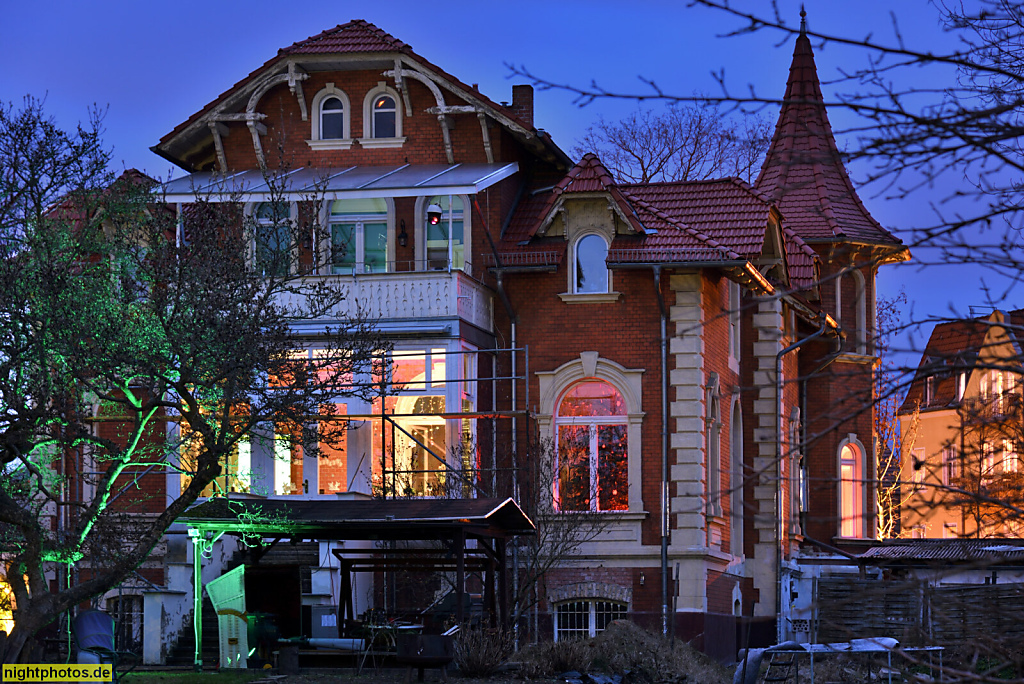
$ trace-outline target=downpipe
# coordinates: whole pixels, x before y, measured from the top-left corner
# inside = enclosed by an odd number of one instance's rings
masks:
[[[776,612],[776,643],[782,643],[782,564],[783,560],[782,539],[782,456],[781,449],[782,437],[783,401],[782,360],[785,355],[824,335],[829,326],[830,316],[819,314],[820,326],[817,331],[783,349],[776,355],[775,366],[776,399],[775,462],[775,506],[776,510],[775,521],[775,565],[776,575],[775,590]]]
[[[668,314],[661,289],[661,267],[653,266],[653,272],[660,317],[661,415],[661,431],[662,435],[661,454],[661,569],[662,629],[663,637],[667,638],[669,633],[669,569],[668,554],[670,513],[668,460],[669,442],[667,347],[667,322]]]

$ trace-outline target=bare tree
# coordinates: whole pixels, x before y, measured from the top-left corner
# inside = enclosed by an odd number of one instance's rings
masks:
[[[382,371],[371,367],[385,345],[367,320],[357,315],[337,325],[323,326],[316,354],[309,355],[294,325],[345,310],[345,291],[304,280],[302,266],[290,260],[308,244],[310,225],[274,217],[256,226],[243,219],[238,204],[198,202],[185,213],[179,229],[175,212],[152,195],[152,181],[130,173],[113,182],[97,119],[73,132],[63,131],[47,117],[39,100],[27,99],[22,107],[0,107],[0,410],[0,557],[14,603],[14,623],[2,661],[15,663],[30,656],[30,639],[60,614],[122,583],[145,561],[171,523],[224,475],[237,444],[270,423],[299,446],[310,422],[331,422],[330,409],[339,396],[370,396],[376,388],[353,381]],[[153,499],[145,484],[181,472],[183,487]],[[46,574],[72,565],[79,568],[78,580],[51,588]],[[127,512],[135,525],[130,534],[105,535]]]
[[[636,183],[671,181],[703,180],[715,177],[736,176],[751,182],[756,175],[770,143],[772,127],[768,121],[755,115],[735,119],[725,118],[718,107],[681,104],[672,104],[659,113],[648,109],[638,109],[616,123],[600,118],[598,123],[589,127],[572,152],[579,157],[590,152],[596,153],[619,182]]]

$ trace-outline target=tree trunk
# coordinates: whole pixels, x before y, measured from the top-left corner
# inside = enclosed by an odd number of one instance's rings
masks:
[[[7,637],[5,647],[0,662],[7,664],[28,663],[39,662],[32,659],[35,642],[33,636],[50,621],[46,616],[32,613],[30,608],[16,615],[15,626]]]

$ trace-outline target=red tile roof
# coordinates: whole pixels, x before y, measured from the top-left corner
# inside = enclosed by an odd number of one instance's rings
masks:
[[[278,54],[331,54],[377,52],[403,52],[411,54],[411,46],[397,39],[386,32],[365,20],[357,19],[324,31],[280,50]]]
[[[638,184],[617,184],[596,155],[588,154],[547,193],[525,194],[514,213],[498,247],[503,260],[512,263],[514,254],[551,251],[557,245],[560,260],[565,248],[564,240],[551,241],[536,237],[540,227],[554,209],[559,199],[570,193],[608,193],[626,216],[634,220],[638,235],[618,235],[609,249],[608,263],[674,263],[752,261],[761,256],[772,209],[767,199],[742,180],[734,178],[712,180]],[[790,267],[790,285],[797,289],[809,288],[814,282],[816,255],[796,233],[784,228],[783,238]]]
[[[858,197],[844,166],[827,116],[810,42],[806,34],[801,33],[796,42],[784,100],[771,145],[756,184],[757,189],[776,202],[787,221],[787,225],[807,241],[831,241],[836,239],[897,246],[903,244],[871,216]]]
[[[989,331],[993,325],[991,314],[983,317],[939,323],[935,326],[925,348],[914,380],[900,409],[901,413],[911,413],[920,405],[922,410],[946,408],[958,404],[956,377],[962,369],[969,373],[973,370],[979,353],[984,349]],[[1024,309],[1008,312],[1009,321],[1014,327],[1003,328],[1020,347],[1024,340]],[[928,405],[921,404],[924,396],[924,378],[935,376],[933,398]],[[1006,360],[1020,365],[1021,358]]]
[[[716,180],[620,185],[627,197],[647,204],[663,213],[676,224],[686,226],[735,255],[739,258],[751,260],[760,256],[770,215],[770,205],[746,183],[735,177]]]

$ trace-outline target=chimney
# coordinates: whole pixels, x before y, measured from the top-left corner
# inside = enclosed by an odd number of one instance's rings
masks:
[[[512,90],[512,101],[511,110],[513,114],[527,125],[532,128],[534,124],[534,90],[532,85],[526,84],[521,85],[513,85]]]

